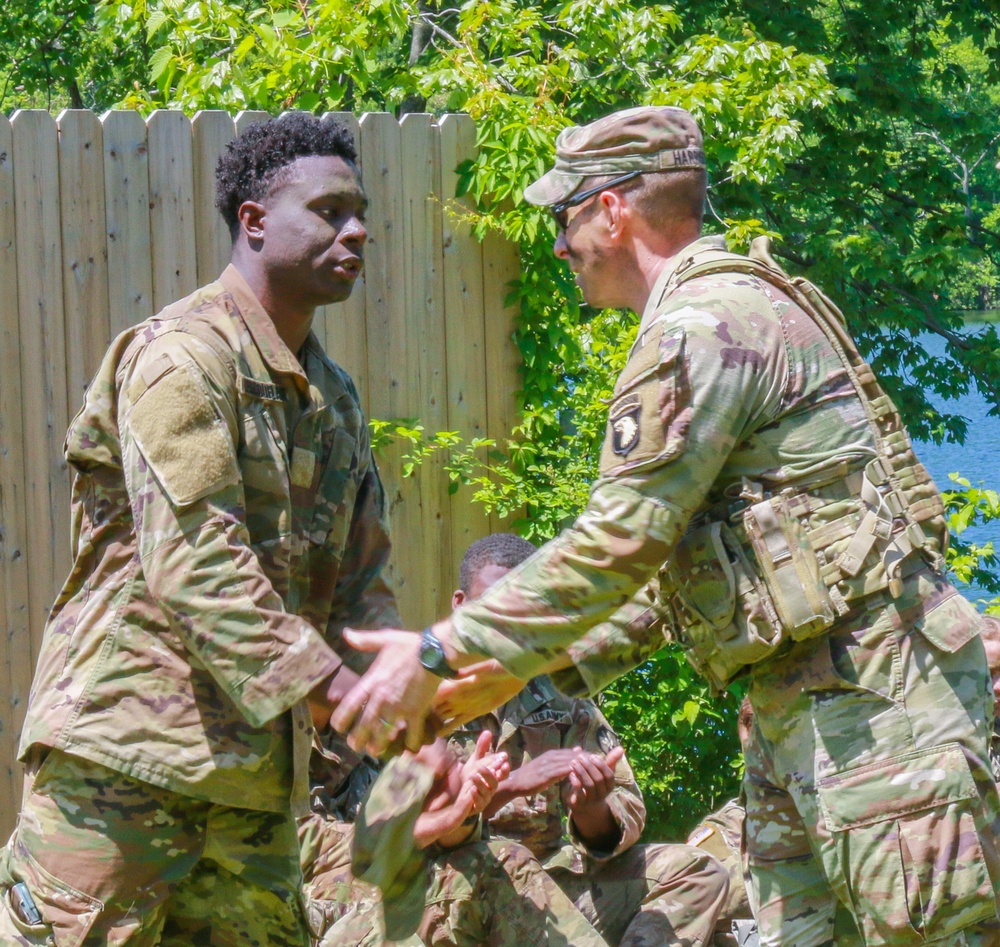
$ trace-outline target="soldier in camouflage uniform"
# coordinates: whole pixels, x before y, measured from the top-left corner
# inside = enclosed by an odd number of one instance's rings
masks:
[[[817,288],[780,270],[762,237],[745,257],[727,253],[720,237],[701,237],[706,168],[699,129],[686,111],[642,106],[560,133],[555,168],[525,191],[528,201],[551,208],[559,227],[555,253],[568,262],[588,304],[641,312],[635,345],[613,392],[599,477],[578,520],[484,595],[420,635],[394,630],[349,635],[352,643],[379,653],[372,667],[335,713],[334,722],[356,744],[378,751],[388,738],[377,718],[407,723],[409,742],[419,742],[441,678],[490,657],[519,681],[570,664],[555,681],[567,693],[593,693],[640,660],[657,628],[610,623],[613,613],[653,579],[665,629],[717,689],[745,676],[756,717],[746,757],[747,847],[763,945],[997,943],[1000,809],[987,755],[993,702],[976,612],[943,576],[947,532],[940,495],[915,455],[897,411],[859,354],[838,310]],[[496,666],[487,664],[461,681],[468,704],[496,691]]]
[[[610,945],[707,944],[725,900],[727,878],[714,858],[683,844],[637,844],[646,822],[644,801],[616,734],[592,700],[566,698],[543,676],[531,680],[520,694],[492,713],[467,723],[449,739],[465,753],[484,729],[492,732],[496,749],[506,752],[512,769],[485,810],[491,834],[523,843]],[[460,567],[460,588],[452,595],[454,608],[485,593],[491,585],[535,551],[534,545],[512,534],[498,533],[471,544]]]
[[[747,866],[746,852],[743,837],[746,814],[745,802],[741,796],[730,800],[722,807],[708,816],[689,833],[687,844],[702,848],[716,857],[727,870],[729,877],[729,894],[717,924],[714,947],[735,947],[737,941],[733,933],[734,922],[745,922],[745,926],[755,926],[746,882]],[[741,705],[737,724],[741,745],[746,748],[754,715],[749,700],[745,698]]]
[[[990,615],[983,617],[982,636],[991,677],[994,697],[994,721],[990,745],[990,758],[995,781],[1000,785],[1000,618]]]
[[[375,947],[389,940],[405,942],[406,947],[467,947],[539,944],[605,947],[604,941],[524,846],[506,840],[482,841],[479,823],[467,816],[481,812],[502,777],[509,772],[505,754],[488,754],[489,740],[483,738],[464,766],[449,752],[448,787],[422,787],[420,798],[424,811],[417,815],[410,846],[399,837],[398,827],[379,851],[378,878],[357,877],[375,859],[359,857],[359,848],[374,848],[372,827],[388,812],[392,821],[413,781],[404,781],[394,790],[392,779],[419,772],[407,757],[394,759],[380,776],[378,765],[351,752],[334,734],[326,734],[314,760],[313,813],[299,825],[307,906],[315,947]],[[486,766],[497,775],[470,806],[463,788]],[[359,821],[363,842],[356,841]],[[395,880],[401,877],[410,883],[399,886]]]
[[[121,334],[112,344],[66,437],[66,457],[73,474],[73,568],[47,623],[20,746],[28,771],[19,820],[0,864],[0,943],[75,945],[232,944],[307,945],[293,811],[307,812],[307,767],[312,728],[307,697],[326,716],[338,691],[340,633],[345,624],[377,627],[399,619],[379,575],[388,553],[383,494],[354,383],[323,351],[310,329],[315,307],[347,299],[362,268],[365,202],[350,134],[337,123],[299,115],[255,125],[229,146],[217,169],[217,204],[234,236],[232,262],[219,279]]]

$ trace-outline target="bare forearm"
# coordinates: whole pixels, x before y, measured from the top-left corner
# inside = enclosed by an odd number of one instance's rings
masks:
[[[453,804],[435,812],[424,812],[419,815],[414,826],[414,838],[419,848],[425,848],[436,842],[446,847],[452,847],[464,841],[472,832],[475,824],[465,825],[466,814]]]
[[[606,800],[584,808],[582,807],[572,813],[571,818],[577,834],[588,847],[596,851],[611,852],[617,847],[622,835],[620,826]]]
[[[478,824],[478,818],[469,817],[461,823],[454,830],[439,837],[437,841],[440,846],[444,848],[454,848],[466,842],[473,834]]]

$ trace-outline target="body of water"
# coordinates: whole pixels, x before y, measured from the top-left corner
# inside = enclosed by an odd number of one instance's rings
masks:
[[[947,490],[954,486],[949,475],[957,472],[975,486],[980,484],[989,489],[1000,490],[1000,456],[997,449],[1000,444],[1000,417],[988,415],[989,404],[978,391],[974,391],[955,401],[934,400],[937,405],[951,413],[963,416],[969,422],[965,444],[946,443],[939,445],[923,442],[914,443],[917,454],[928,469],[940,490]],[[968,529],[961,538],[983,544],[992,540],[995,549],[1000,549],[1000,520]],[[932,355],[944,355],[945,341],[939,335],[928,334],[916,340]],[[977,589],[965,590],[967,597],[974,601],[983,595]],[[966,327],[966,332],[973,333],[983,326],[970,322]]]

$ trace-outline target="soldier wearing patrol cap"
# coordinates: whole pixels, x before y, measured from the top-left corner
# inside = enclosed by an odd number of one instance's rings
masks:
[[[550,208],[560,228],[553,251],[570,266],[588,304],[631,308],[642,315],[634,346],[613,393],[598,479],[578,520],[478,599],[417,636],[399,631],[348,634],[352,643],[379,652],[372,667],[336,710],[333,722],[357,744],[379,751],[397,729],[381,727],[379,717],[410,726],[409,741],[418,743],[441,679],[486,658],[494,659],[451,686],[451,713],[472,712],[481,695],[493,700],[540,673],[564,667],[554,678],[563,691],[593,693],[640,661],[662,629],[717,689],[746,677],[756,720],[746,757],[747,847],[762,944],[807,947],[830,944],[997,944],[1000,807],[987,756],[993,704],[977,614],[943,576],[947,532],[939,493],[917,459],[896,408],[858,352],[839,311],[815,286],[785,274],[759,239],[745,256],[727,253],[723,239],[700,235],[706,180],[699,131],[688,114],[676,108],[644,107],[622,111],[558,136],[556,167],[525,191],[527,200]],[[615,613],[645,586],[660,622],[621,622]]]

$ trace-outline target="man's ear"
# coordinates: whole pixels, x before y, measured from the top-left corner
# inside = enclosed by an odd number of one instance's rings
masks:
[[[264,237],[266,210],[263,204],[248,200],[242,203],[238,210],[238,218],[241,232],[246,236],[249,241],[261,241]]]
[[[632,217],[632,210],[626,198],[614,190],[601,192],[599,199],[604,207],[608,220],[608,227],[609,237],[613,240],[620,239]]]
[[[462,605],[466,599],[466,593],[461,589],[456,589],[453,593],[451,602],[453,610]]]

